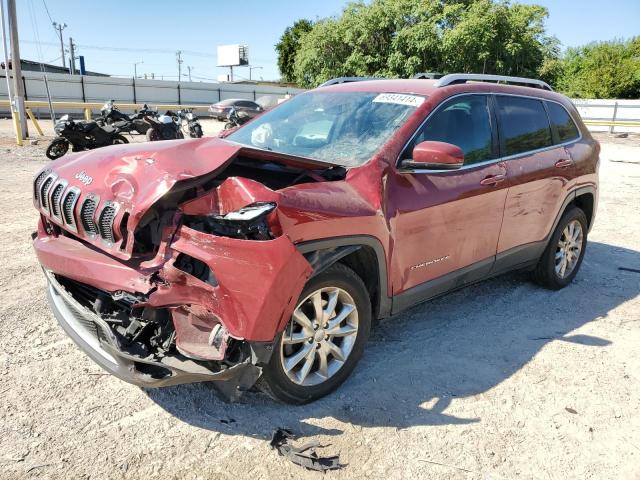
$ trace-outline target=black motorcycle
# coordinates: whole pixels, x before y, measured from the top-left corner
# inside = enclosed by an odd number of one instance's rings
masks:
[[[226,130],[238,127],[249,121],[252,118],[246,112],[242,111],[238,111],[232,106],[227,116],[227,122],[224,126],[224,130]]]
[[[150,127],[146,132],[146,139],[149,141],[180,139],[184,138],[181,128],[181,122],[179,116],[175,113],[171,111],[167,111],[165,114],[155,117],[149,115],[144,117],[144,121],[148,123]]]
[[[119,133],[117,129],[111,126],[107,125],[101,127],[96,121],[75,121],[68,116],[70,115],[63,115],[56,123],[54,129],[58,137],[51,142],[46,151],[46,155],[49,159],[54,160],[61,157],[66,154],[71,145],[73,152],[92,149],[110,145],[129,143],[127,139]]]
[[[191,138],[201,138],[203,134],[202,126],[200,125],[198,117],[193,113],[192,109],[184,109],[182,110],[178,110],[177,114],[182,124],[182,128],[185,133],[188,133]]]
[[[112,99],[103,105],[101,112],[101,118],[97,120],[100,123],[113,126],[121,132],[145,134],[149,128],[149,124],[143,120],[145,116],[153,116],[157,115],[157,111],[150,109],[147,104],[144,104],[141,110],[135,112],[134,114],[128,115],[120,111]]]

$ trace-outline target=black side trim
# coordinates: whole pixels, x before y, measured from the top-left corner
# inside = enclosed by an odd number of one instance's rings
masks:
[[[521,245],[500,253],[496,255],[496,260],[492,270],[490,276],[498,275],[509,271],[528,267],[536,264],[543,253],[548,242],[548,238],[542,241]]]
[[[363,246],[360,245],[352,245],[320,250],[316,250],[310,253],[304,255],[306,259],[311,265],[314,268],[311,277],[315,276],[342,258],[359,249]]]
[[[384,249],[379,240],[374,237],[367,235],[356,235],[352,236],[347,236],[337,237],[298,243],[296,247],[300,253],[307,257],[309,253],[321,250],[334,250],[340,247],[352,246],[360,248],[362,246],[372,247],[376,255],[378,266],[379,284],[378,317],[383,318],[387,317],[391,314],[392,304],[391,298],[387,294],[387,278],[386,257]],[[350,253],[358,249],[354,249],[344,254]],[[343,257],[341,255],[338,259]]]
[[[442,295],[449,292],[466,286],[484,279],[489,276],[495,261],[495,257],[490,257],[468,266],[449,273],[442,276],[415,286],[393,297],[393,303],[392,314],[396,314],[405,309],[422,302]]]

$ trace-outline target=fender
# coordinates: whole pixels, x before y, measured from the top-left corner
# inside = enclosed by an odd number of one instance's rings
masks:
[[[373,305],[374,311],[378,312],[378,318],[384,318],[391,315],[391,299],[388,295],[387,265],[385,252],[381,243],[377,238],[367,235],[353,235],[328,238],[297,243],[296,248],[314,267],[313,276],[347,255],[356,251],[364,246],[371,247],[375,253],[377,259],[379,292],[379,297],[377,301],[377,305]],[[316,264],[312,263],[315,259]]]

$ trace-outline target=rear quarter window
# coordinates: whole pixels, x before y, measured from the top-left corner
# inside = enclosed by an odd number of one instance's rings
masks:
[[[553,144],[550,124],[542,101],[537,99],[511,96],[497,96],[497,111],[503,156],[508,156],[547,147]]]
[[[562,143],[577,139],[579,136],[579,132],[577,127],[573,120],[565,108],[561,105],[554,102],[546,102],[548,107],[549,115],[553,128],[555,128],[558,135],[559,142]]]

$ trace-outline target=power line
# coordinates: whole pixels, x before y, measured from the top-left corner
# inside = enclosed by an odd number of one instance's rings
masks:
[[[42,0],[45,10],[50,21],[50,24],[53,24],[53,21],[49,11],[45,0]]]

